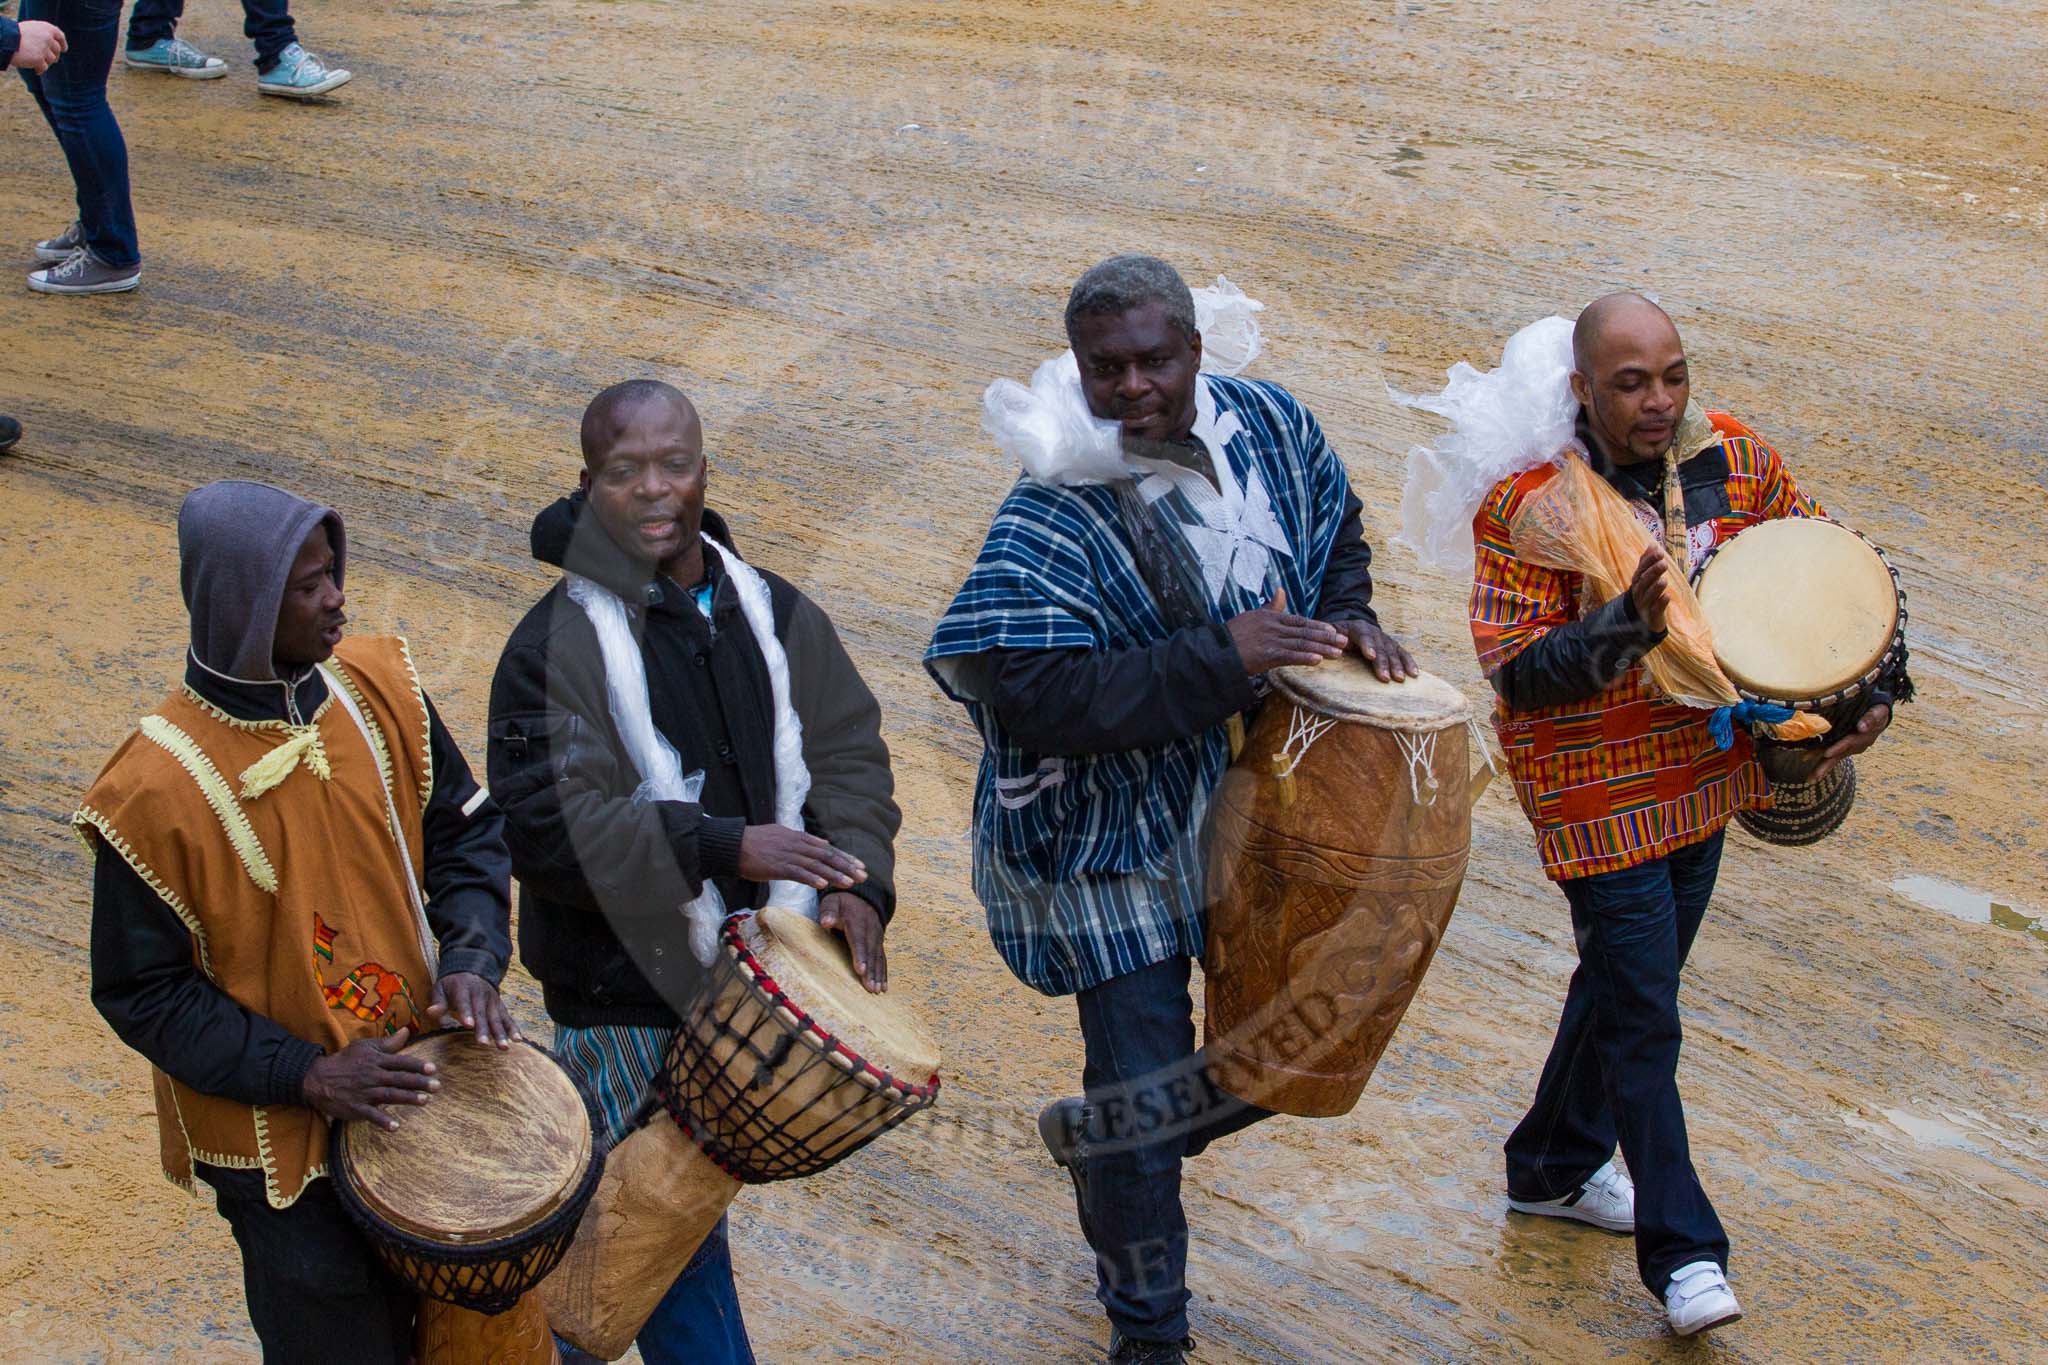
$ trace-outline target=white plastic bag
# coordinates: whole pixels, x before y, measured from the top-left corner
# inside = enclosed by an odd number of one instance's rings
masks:
[[[1071,349],[1040,365],[1033,374],[1028,388],[1009,379],[997,379],[985,390],[983,428],[1003,451],[1017,459],[1030,476],[1046,484],[1063,485],[1109,482],[1126,476],[1118,424],[1095,418],[1089,410],[1080,383],[1077,361]]]
[[[1037,367],[1028,386],[1006,379],[996,379],[984,393],[982,426],[1001,450],[1017,459],[1026,473],[1041,483],[1063,486],[1107,483],[1131,476],[1123,458],[1118,424],[1095,418],[1089,410],[1073,352],[1069,350]],[[1191,290],[1203,344],[1202,371],[1235,375],[1251,364],[1262,351],[1263,337],[1254,315],[1265,308],[1220,274],[1215,286]]]
[[[1554,464],[1574,442],[1579,404],[1570,391],[1572,320],[1553,315],[1526,326],[1507,342],[1500,367],[1484,373],[1461,361],[1447,372],[1447,387],[1434,394],[1410,395],[1387,388],[1393,402],[1450,418],[1453,428],[1428,446],[1411,447],[1402,504],[1402,531],[1398,538],[1430,566],[1464,574],[1473,570],[1472,522],[1487,493],[1505,478],[1541,464]]]
[[[1254,315],[1265,308],[1262,303],[1249,297],[1220,273],[1213,287],[1198,288],[1191,291],[1195,305],[1197,329],[1201,336],[1203,348],[1202,371],[1234,376],[1250,366],[1262,351],[1264,337]]]

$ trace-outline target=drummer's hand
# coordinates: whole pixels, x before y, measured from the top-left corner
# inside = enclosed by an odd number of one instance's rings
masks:
[[[1342,654],[1346,646],[1346,635],[1333,625],[1288,613],[1284,589],[1279,589],[1265,606],[1233,616],[1226,627],[1248,676],[1256,676],[1281,666],[1313,665]]]
[[[1880,703],[1871,707],[1858,721],[1852,732],[1825,750],[1824,761],[1815,772],[1813,781],[1830,772],[1843,761],[1870,748],[1888,726],[1892,716],[1891,706]]]
[[[432,999],[426,1012],[429,1022],[438,1028],[456,1020],[474,1032],[478,1046],[494,1045],[503,1051],[522,1036],[494,986],[479,975],[472,973],[453,973],[436,981]]]
[[[751,881],[764,883],[776,880],[798,881],[821,891],[831,887],[847,888],[866,880],[864,863],[822,839],[778,824],[746,826],[742,837],[738,865],[739,876]]]
[[[1420,671],[1405,648],[1373,622],[1361,619],[1336,622],[1336,626],[1344,635],[1350,648],[1370,664],[1382,682],[1399,682],[1416,675]]]
[[[889,985],[884,940],[885,928],[878,913],[870,903],[861,897],[842,892],[833,892],[821,898],[819,922],[822,928],[839,932],[847,940],[855,968],[869,993],[885,993]]]
[[[426,1104],[429,1094],[441,1087],[432,1062],[401,1052],[412,1031],[406,1027],[383,1039],[361,1039],[336,1052],[317,1059],[308,1070],[301,1084],[301,1101],[330,1119],[363,1119],[387,1130],[396,1130],[400,1123],[380,1106]]]
[[[1652,633],[1663,633],[1667,628],[1667,614],[1673,599],[1669,573],[1671,562],[1664,549],[1654,544],[1647,547],[1637,563],[1629,590],[1639,617]]]

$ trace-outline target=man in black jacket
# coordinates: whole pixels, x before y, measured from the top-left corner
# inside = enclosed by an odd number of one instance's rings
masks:
[[[542,984],[560,1055],[593,1085],[616,1139],[629,1129],[664,1050],[704,978],[683,906],[714,884],[728,910],[759,907],[771,881],[795,881],[820,892],[819,922],[844,934],[869,991],[887,989],[883,932],[893,910],[892,841],[900,823],[878,707],[821,609],[784,580],[736,562],[724,521],[703,506],[707,472],[700,421],[688,399],[667,384],[632,380],[601,392],[583,416],[580,492],[545,509],[532,526],[535,558],[566,573],[512,633],[493,684],[488,762],[493,791],[506,812],[514,872],[521,885],[520,955]],[[647,1362],[750,1360],[721,1223],[642,1332],[638,1345]],[[689,800],[646,795],[647,780],[618,717],[636,706],[701,786]],[[801,831],[777,823],[777,795],[791,774],[776,760],[777,678],[785,671],[809,782]],[[616,596],[636,645],[645,697],[610,667],[598,628],[576,592]],[[744,591],[755,573],[766,586],[773,640],[758,639]]]

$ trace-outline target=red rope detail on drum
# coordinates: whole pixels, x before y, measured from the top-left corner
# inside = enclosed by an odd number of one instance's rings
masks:
[[[795,1018],[799,1030],[813,1036],[829,1051],[839,1055],[879,1083],[881,1088],[916,1100],[930,1102],[940,1089],[940,1078],[937,1072],[922,1086],[900,1080],[887,1071],[877,1067],[825,1030],[799,1005],[788,997],[746,946],[736,924],[729,924],[723,934],[740,967],[769,999],[772,1006],[787,1009]]]

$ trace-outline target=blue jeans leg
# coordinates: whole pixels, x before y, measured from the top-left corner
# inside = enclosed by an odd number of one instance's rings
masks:
[[[184,0],[134,0],[128,24],[126,46],[132,50],[146,49],[159,40],[174,37],[177,24],[183,14]]]
[[[1729,1249],[1726,1234],[1694,1171],[1676,1075],[1682,1036],[1677,1000],[1681,969],[1711,895],[1723,841],[1718,835],[1663,859],[1619,872],[1562,883],[1570,902],[1585,992],[1590,1002],[1588,1027],[1614,1129],[1636,1185],[1635,1238],[1639,1272],[1647,1289],[1661,1298],[1673,1271],[1695,1260],[1709,1260],[1726,1267]]]
[[[727,1221],[723,1217],[676,1280],[635,1340],[645,1365],[755,1365],[733,1280]]]
[[[1178,956],[1081,991],[1076,999],[1085,1046],[1084,1085],[1088,1119],[1081,1141],[1098,1272],[1098,1296],[1117,1332],[1141,1340],[1177,1340],[1187,1335],[1185,1271],[1188,1231],[1179,1195],[1182,1159],[1270,1114],[1218,1091],[1194,1042],[1189,957]]]
[[[21,74],[63,150],[74,181],[78,212],[88,250],[105,265],[122,269],[139,264],[139,250],[130,192],[127,150],[122,132],[107,100],[107,83],[120,31],[120,0],[21,0],[20,19],[52,22],[65,32],[68,46],[63,58],[40,75],[25,71]]]
[[[267,72],[278,64],[278,54],[297,39],[294,21],[289,12],[288,0],[243,0],[245,36],[254,44],[258,72]]]
[[[1593,997],[1583,962],[1573,973],[1552,1047],[1542,1072],[1531,1108],[1505,1144],[1508,1192],[1517,1200],[1545,1201],[1566,1196],[1615,1155],[1617,1136],[1598,1050],[1593,1046]],[[1651,895],[1668,878],[1676,908],[1678,962],[1686,962],[1714,887],[1725,836],[1718,834],[1654,864],[1611,875],[1625,879],[1638,878]]]

